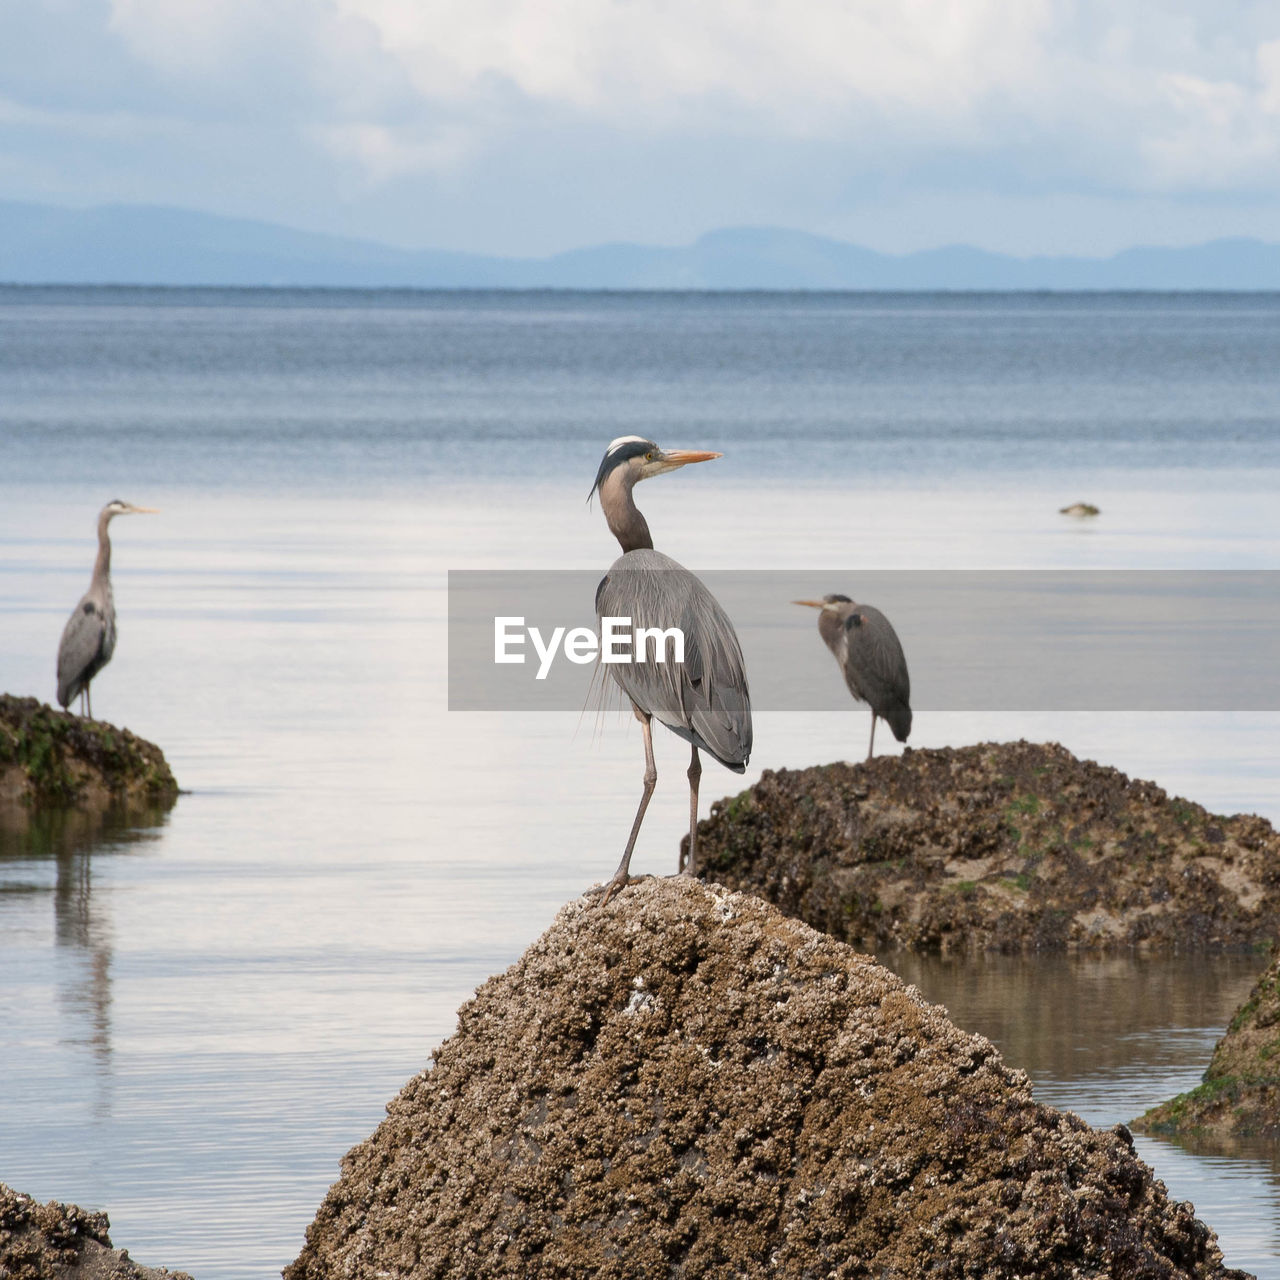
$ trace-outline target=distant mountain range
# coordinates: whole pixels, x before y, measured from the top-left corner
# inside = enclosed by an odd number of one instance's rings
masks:
[[[905,254],[888,254],[798,231],[767,228],[733,228],[708,232],[689,246],[669,248],[622,243],[583,248],[543,258],[508,258],[442,251],[408,251],[373,242],[299,231],[272,224],[159,207],[124,205],[79,209],[0,201],[0,283],[356,287],[767,290],[1280,290],[1280,246],[1242,237],[1181,248],[1133,248],[1105,258],[1043,256],[1020,258],[958,245]]]

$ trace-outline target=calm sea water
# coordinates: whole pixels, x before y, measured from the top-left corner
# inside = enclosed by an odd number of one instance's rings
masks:
[[[726,453],[723,460],[645,485],[638,494],[660,546],[694,568],[830,568],[851,595],[857,568],[1280,568],[1280,299],[1264,297],[958,297],[528,295],[0,289],[0,689],[52,698],[56,639],[91,570],[95,511],[115,495],[164,510],[113,524],[120,648],[94,687],[95,711],[163,745],[186,793],[169,813],[95,829],[71,818],[0,830],[0,1179],[31,1193],[108,1209],[116,1239],[144,1261],[192,1270],[200,1280],[271,1276],[293,1256],[343,1152],[377,1124],[384,1104],[452,1029],[457,1007],[483,978],[514,961],[565,901],[613,870],[633,812],[642,770],[638,732],[624,715],[447,713],[444,574],[451,568],[605,567],[617,550],[586,493],[607,440],[629,432]],[[1109,1125],[1197,1082],[1215,1040],[1260,967],[1257,958],[938,960],[884,957],[965,1025],[991,1035],[1047,1101]],[[1271,714],[1088,715],[921,714],[913,746],[1021,736],[1050,739],[1218,809],[1280,817],[1280,719]],[[1229,1263],[1280,1278],[1280,1155],[1265,1143],[1210,1151],[1145,1140],[1142,1155],[1220,1233]],[[776,768],[858,756],[867,728],[852,706],[825,715],[763,715],[746,780],[707,767],[706,802]],[[656,734],[660,780],[635,859],[636,871],[670,872],[685,816],[683,745]],[[1078,498],[1103,507],[1099,520],[1079,525],[1056,512]]]

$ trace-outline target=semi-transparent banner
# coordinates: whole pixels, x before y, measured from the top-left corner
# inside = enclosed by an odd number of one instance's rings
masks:
[[[740,642],[755,710],[837,710],[849,702],[843,678],[817,631],[817,611],[791,603],[839,592],[885,613],[901,640],[910,671],[912,706],[918,710],[1272,711],[1280,709],[1280,571],[709,571],[698,574],[729,616]],[[582,710],[610,669],[603,662],[594,601],[601,571],[496,571],[449,572],[449,705],[451,710]],[[634,660],[636,644],[619,609],[606,635],[610,661]],[[665,573],[649,587],[659,600],[670,598],[673,612],[662,623],[679,629],[682,576]],[[644,637],[646,654],[677,660],[675,637]]]

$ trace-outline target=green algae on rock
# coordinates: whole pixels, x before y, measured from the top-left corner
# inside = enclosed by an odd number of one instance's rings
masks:
[[[72,806],[100,808],[110,804],[172,802],[179,788],[160,748],[129,732],[101,721],[90,721],[52,708],[36,699],[0,695],[0,804],[16,802],[27,807]]]
[[[1111,768],[1078,759],[1060,745],[1022,742],[917,750],[860,763],[771,772],[743,794],[718,803],[699,830],[699,870],[707,879],[752,892],[832,935],[869,949],[1020,950],[1051,948],[1170,950],[1265,948],[1280,934],[1280,835],[1259,816],[1220,817]]]
[[[1095,1131],[1077,1117],[1035,1103],[1026,1074],[1008,1068],[990,1041],[960,1030],[885,967],[751,896],[676,878],[633,882],[604,908],[574,901],[511,969],[489,980],[460,1011],[458,1030],[395,1099],[377,1131],[347,1156],[285,1280],[388,1277],[407,1280],[695,1277],[719,1280],[896,1277],[1240,1277],[1224,1269],[1214,1234],[1136,1158],[1127,1130]]]
[[[43,1204],[0,1183],[0,1276],[8,1280],[163,1280],[192,1280],[188,1273],[143,1267],[131,1259],[126,1251],[111,1246],[108,1215],[54,1202]]]
[[[1135,1128],[1148,1132],[1167,1135],[1210,1135],[1223,1138],[1248,1137],[1280,1138],[1280,948],[1217,1044],[1200,1086],[1149,1111],[1133,1123]]]

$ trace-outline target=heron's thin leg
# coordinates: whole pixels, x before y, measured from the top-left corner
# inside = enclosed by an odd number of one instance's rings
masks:
[[[690,826],[688,855],[681,870],[681,874],[692,877],[697,875],[696,852],[696,844],[699,782],[702,770],[697,746],[693,746],[691,761],[687,774],[690,788]]]
[[[869,748],[867,758],[868,762],[872,759],[874,750],[874,739],[877,717],[876,713],[873,712],[871,720],[871,728]]]
[[[598,906],[604,906],[616,890],[627,883],[629,864],[641,824],[649,802],[656,785],[657,775],[652,744],[651,717],[633,704],[633,711],[641,723],[646,761],[642,795],[623,856],[613,878],[607,886]]]

